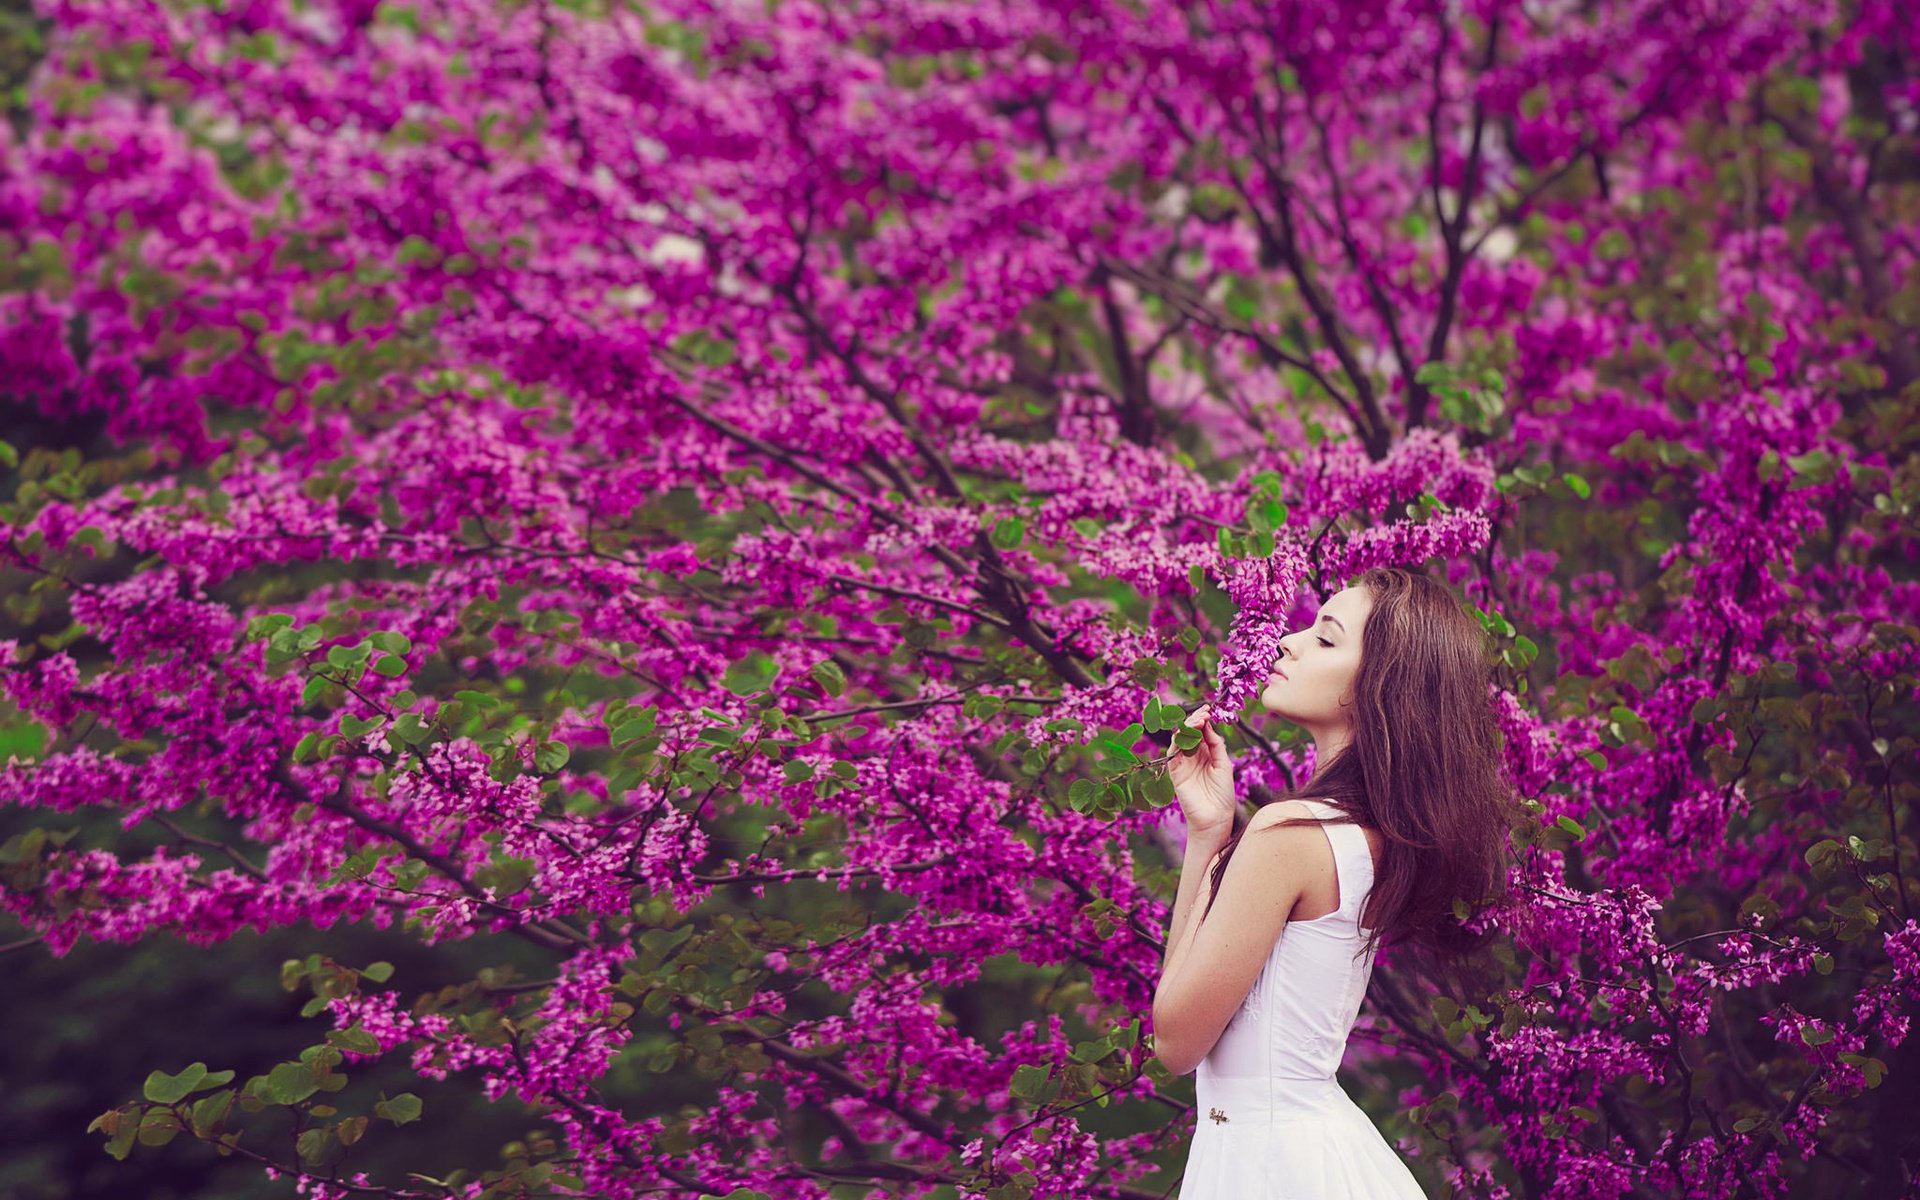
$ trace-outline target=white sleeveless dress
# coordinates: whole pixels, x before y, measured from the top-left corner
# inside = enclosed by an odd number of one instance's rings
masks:
[[[1373,955],[1354,958],[1364,940],[1358,921],[1373,882],[1374,867],[1366,837],[1359,825],[1322,824],[1334,854],[1340,894],[1339,909],[1312,921],[1288,921],[1244,1003],[1196,1071],[1198,1123],[1179,1193],[1180,1200],[1426,1200],[1412,1173],[1368,1118],[1343,1091],[1334,1078],[1373,970]],[[1303,801],[1321,821],[1341,815],[1331,803]]]

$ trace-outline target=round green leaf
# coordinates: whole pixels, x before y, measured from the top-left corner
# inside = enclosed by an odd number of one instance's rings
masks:
[[[349,738],[358,738],[378,727],[384,719],[379,717],[361,718],[350,714],[342,713],[339,726],[342,734]]]
[[[840,666],[832,660],[822,660],[812,668],[810,674],[830,696],[837,697],[845,691],[847,684],[846,676]]]
[[[145,1083],[143,1094],[147,1100],[162,1104],[174,1104],[193,1092],[208,1074],[207,1066],[202,1062],[195,1062],[174,1076],[158,1071],[151,1072]]]
[[[377,631],[369,635],[368,640],[374,648],[396,655],[404,655],[410,652],[412,644],[405,635],[389,631]]]
[[[264,1097],[274,1104],[285,1105],[295,1104],[313,1095],[320,1088],[313,1072],[305,1063],[284,1062],[275,1066],[267,1075],[263,1092]]]
[[[1164,772],[1148,776],[1141,787],[1149,804],[1155,808],[1164,808],[1176,799],[1176,789],[1170,778]]]
[[[296,1142],[296,1149],[303,1161],[310,1165],[316,1165],[322,1161],[334,1142],[334,1134],[330,1129],[314,1128],[301,1133]]]
[[[732,693],[739,696],[751,695],[762,691],[772,682],[778,671],[778,665],[771,657],[762,652],[754,651],[729,666],[723,677],[723,685]]]
[[[219,1128],[231,1111],[236,1095],[234,1089],[228,1088],[210,1094],[195,1103],[191,1113],[191,1124],[196,1136],[206,1136]]]

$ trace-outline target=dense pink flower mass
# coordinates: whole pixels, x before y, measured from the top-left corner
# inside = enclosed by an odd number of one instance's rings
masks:
[[[1907,1037],[1920,982],[1915,757],[1920,20],[1902,0],[1420,4],[1408,0],[746,3],[37,0],[36,67],[0,131],[0,397],[48,427],[103,425],[113,456],[9,444],[0,722],[21,752],[0,767],[0,910],[47,953],[168,933],[204,946],[248,929],[364,922],[433,943],[517,938],[549,961],[538,979],[491,970],[457,989],[321,956],[287,965],[323,1041],[252,1081],[181,1072],[95,1122],[114,1155],[178,1133],[251,1157],[310,1196],[772,1196],[1154,1197],[1168,1193],[1192,1124],[1190,1084],[1153,1062],[1149,1009],[1173,888],[1162,850],[1165,735],[1202,701],[1233,717],[1238,776],[1254,799],[1310,769],[1311,746],[1251,706],[1285,632],[1367,566],[1426,564],[1477,607],[1500,658],[1492,692],[1517,793],[1513,896],[1474,994],[1444,994],[1387,955],[1348,1066],[1431,1185],[1475,1197],[1887,1195],[1920,1161],[1874,1114],[1920,1070]],[[313,1107],[371,1058],[529,1109],[555,1134],[444,1188],[362,1170],[355,1146],[432,1127],[411,1093],[336,1116]],[[701,1081],[704,1105],[666,1108],[632,1080],[677,1070]]]

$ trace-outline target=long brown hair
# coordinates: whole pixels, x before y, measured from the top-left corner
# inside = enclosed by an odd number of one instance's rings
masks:
[[[1460,958],[1485,943],[1488,936],[1468,933],[1458,914],[1474,914],[1505,896],[1510,831],[1518,805],[1502,770],[1502,734],[1488,694],[1494,660],[1492,642],[1477,618],[1442,582],[1400,567],[1374,567],[1351,581],[1371,594],[1372,609],[1363,626],[1350,742],[1299,785],[1266,801],[1319,797],[1342,811],[1338,823],[1355,823],[1382,834],[1382,853],[1361,920],[1369,935],[1362,952],[1380,945],[1405,946],[1443,962]],[[1236,828],[1212,873],[1212,901],[1246,826],[1236,815]],[[1312,818],[1291,817],[1279,824],[1314,823]]]

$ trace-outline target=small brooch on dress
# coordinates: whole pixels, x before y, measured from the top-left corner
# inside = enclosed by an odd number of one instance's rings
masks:
[[[1217,1108],[1210,1108],[1209,1116],[1216,1124],[1229,1122],[1229,1118]]]

